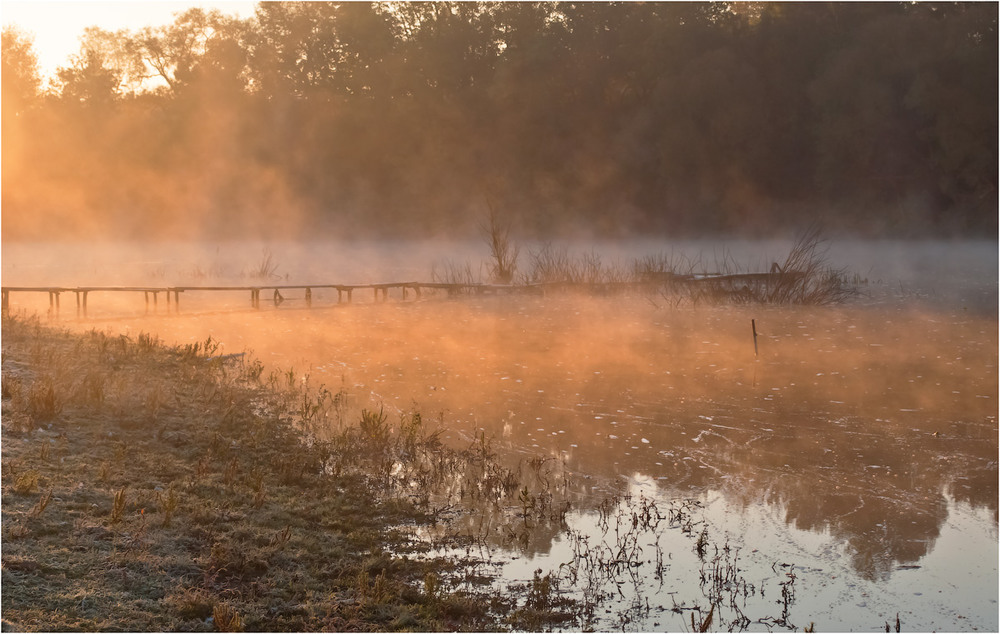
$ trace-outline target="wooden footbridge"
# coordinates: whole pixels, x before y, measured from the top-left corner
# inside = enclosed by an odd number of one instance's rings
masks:
[[[258,310],[261,306],[262,291],[276,307],[286,300],[285,293],[302,290],[306,307],[312,307],[313,291],[320,289],[335,289],[337,293],[337,303],[352,302],[355,290],[373,290],[374,302],[387,301],[390,289],[400,289],[403,300],[407,300],[411,291],[416,299],[422,298],[422,291],[431,289],[447,291],[447,295],[496,293],[505,291],[520,290],[520,286],[500,285],[477,283],[400,282],[371,284],[252,285],[244,286],[88,286],[82,287],[2,286],[2,309],[4,313],[9,312],[11,293],[48,293],[50,315],[58,315],[61,307],[61,295],[74,293],[77,316],[87,316],[88,296],[100,293],[143,293],[146,311],[158,309],[160,294],[164,295],[167,312],[180,313],[180,298],[182,293],[205,292],[250,292],[250,305]]]
[[[110,293],[143,293],[146,311],[158,311],[160,294],[164,294],[167,312],[180,313],[180,298],[182,293],[223,292],[241,292],[250,294],[250,306],[260,310],[262,292],[276,306],[281,305],[293,291],[301,291],[306,307],[313,307],[313,291],[321,289],[336,289],[337,303],[352,302],[354,291],[372,290],[375,303],[388,301],[390,289],[398,289],[405,302],[412,291],[414,299],[420,299],[424,290],[445,291],[449,296],[467,294],[529,293],[544,294],[549,291],[574,289],[597,295],[620,293],[630,290],[651,291],[668,286],[698,286],[708,293],[725,293],[738,292],[749,284],[771,284],[799,280],[802,274],[797,272],[681,275],[667,272],[644,275],[639,281],[579,282],[568,281],[505,285],[470,282],[404,282],[361,284],[304,284],[294,285],[268,284],[229,286],[91,286],[65,287],[29,286],[2,286],[2,312],[8,314],[11,293],[48,293],[49,314],[57,317],[60,311],[61,295],[74,293],[77,316],[87,317],[88,295]]]

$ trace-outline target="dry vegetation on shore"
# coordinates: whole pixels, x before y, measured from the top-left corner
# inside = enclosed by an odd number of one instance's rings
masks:
[[[321,389],[313,395],[294,373],[263,375],[261,364],[241,356],[212,359],[213,342],[170,349],[148,335],[70,334],[43,327],[36,318],[3,317],[3,621],[5,630],[233,631],[238,630],[453,630],[534,629],[569,615],[530,596],[477,590],[474,582],[458,581],[463,562],[424,557],[402,528],[433,520],[426,501],[399,494],[401,476],[412,486],[439,475],[433,465],[475,472],[481,496],[517,495],[518,475],[492,463],[488,450],[448,451],[414,414],[392,426],[382,414],[366,411],[356,425],[341,421],[325,438],[305,431],[319,417],[345,417],[342,397]]]

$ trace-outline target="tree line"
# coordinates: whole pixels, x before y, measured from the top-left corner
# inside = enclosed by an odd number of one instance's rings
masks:
[[[864,235],[995,235],[997,228],[998,49],[996,3],[891,3],[261,2],[250,19],[194,8],[177,14],[170,25],[112,32],[91,26],[80,40],[80,50],[47,82],[40,75],[31,36],[14,26],[2,31],[3,232],[8,239],[69,235],[176,237],[191,235],[425,235],[474,230],[487,209],[497,209],[521,234],[543,236],[569,233],[672,235],[790,233],[807,224]]]

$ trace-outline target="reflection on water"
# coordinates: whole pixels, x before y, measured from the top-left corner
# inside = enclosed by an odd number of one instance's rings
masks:
[[[207,298],[183,297],[185,317],[157,315],[72,323],[73,327],[155,332],[167,342],[188,342],[213,336],[230,352],[251,349],[267,364],[309,372],[312,383],[345,388],[363,402],[368,396],[400,411],[420,410],[426,419],[439,419],[452,443],[468,444],[481,429],[513,458],[543,454],[571,473],[578,491],[609,489],[600,482],[641,482],[644,494],[664,499],[703,499],[708,523],[739,537],[750,569],[769,572],[775,560],[805,566],[798,606],[807,620],[846,623],[832,608],[848,601],[862,609],[852,627],[872,629],[899,611],[921,628],[996,629],[997,415],[997,323],[994,280],[972,283],[966,297],[953,286],[929,303],[925,292],[904,302],[867,299],[842,307],[675,307],[663,297],[502,296],[346,305],[307,310],[292,299],[280,309],[249,311],[243,298],[222,311]],[[563,537],[557,524],[537,534],[525,557],[558,563]],[[941,556],[963,543],[988,552],[973,560]],[[757,321],[759,356],[755,356],[750,320]],[[990,292],[992,284],[993,310],[983,309]],[[969,622],[957,620],[966,603]],[[924,587],[907,593],[917,578]]]
[[[807,628],[813,622],[817,628],[838,631],[874,631],[900,617],[904,631],[997,630],[996,562],[998,555],[996,525],[990,512],[947,499],[948,524],[919,565],[899,565],[891,578],[876,581],[856,576],[849,548],[825,532],[805,531],[785,524],[781,505],[744,510],[734,509],[728,494],[710,489],[697,496],[700,505],[694,509],[695,532],[690,535],[664,521],[654,529],[641,531],[637,543],[643,552],[638,568],[618,571],[602,604],[591,624],[597,631],[689,631],[692,611],[704,618],[714,590],[722,593],[712,631],[766,631]],[[581,537],[591,550],[621,544],[614,525],[602,528],[599,513],[591,511],[570,517],[571,530],[553,540],[547,552],[515,558],[505,569],[505,579],[529,583],[535,570],[559,570],[574,596],[584,602],[594,591],[576,557]],[[632,497],[625,509],[635,508],[640,495],[656,495],[664,508],[662,489],[647,479],[629,479],[628,490]],[[702,527],[709,531],[710,545],[700,559],[695,546]],[[731,583],[713,587],[713,580],[720,574]],[[783,591],[789,590],[791,601],[786,612]]]

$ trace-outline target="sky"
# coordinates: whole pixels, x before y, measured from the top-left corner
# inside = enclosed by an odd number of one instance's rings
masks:
[[[224,13],[245,18],[253,14],[256,3],[251,1],[153,0],[123,0],[98,2],[89,0],[0,0],[0,21],[4,26],[15,24],[32,35],[41,73],[45,77],[53,76],[57,67],[68,65],[70,56],[79,52],[79,38],[87,26],[97,26],[106,30],[135,29],[172,23],[175,14],[192,7],[216,8]]]

